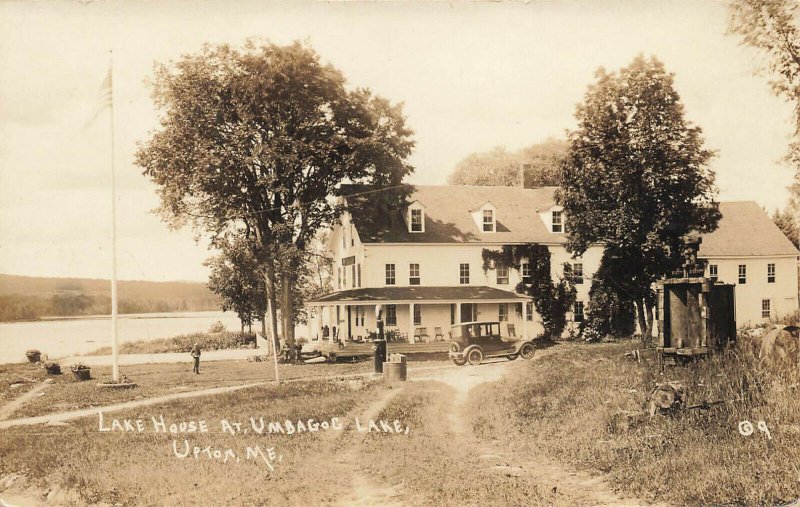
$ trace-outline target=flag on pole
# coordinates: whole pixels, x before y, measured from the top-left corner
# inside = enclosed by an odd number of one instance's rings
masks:
[[[85,129],[92,125],[99,115],[103,113],[106,109],[110,109],[112,107],[113,97],[113,90],[112,71],[110,66],[109,69],[99,89],[98,99],[94,113],[84,126]]]

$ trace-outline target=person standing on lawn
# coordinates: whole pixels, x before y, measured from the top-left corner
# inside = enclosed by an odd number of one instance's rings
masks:
[[[201,350],[199,344],[195,343],[190,353],[194,360],[193,373],[199,374],[199,366],[200,362]]]

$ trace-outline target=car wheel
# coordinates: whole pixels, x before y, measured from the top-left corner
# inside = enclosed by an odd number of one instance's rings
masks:
[[[481,364],[484,356],[482,351],[478,348],[473,348],[468,354],[468,361],[470,365],[477,365]]]
[[[452,358],[453,363],[458,366],[462,366],[466,364],[467,361],[468,360],[463,358],[459,359],[454,358],[453,360]]]
[[[535,349],[532,343],[526,343],[522,345],[519,353],[523,359],[529,360],[533,358],[535,353]]]

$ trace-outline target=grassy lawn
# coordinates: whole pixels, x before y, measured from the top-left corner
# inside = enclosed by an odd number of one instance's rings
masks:
[[[644,499],[654,499],[684,505],[773,505],[800,497],[800,401],[797,378],[781,381],[759,374],[751,356],[742,350],[683,367],[667,369],[662,377],[655,366],[624,359],[623,353],[637,347],[635,342],[628,343],[560,346],[552,355],[527,365],[523,374],[494,384],[479,386],[470,399],[473,430],[484,440],[500,439],[504,446],[523,455],[543,454],[582,469],[603,473],[616,488]],[[684,410],[672,416],[642,417],[654,382],[683,381],[689,391],[688,405],[720,400],[729,401],[707,409]],[[772,438],[757,429],[748,437],[739,433],[740,421],[765,422]]]
[[[21,427],[4,430],[0,436],[0,474],[22,471],[41,486],[57,484],[80,492],[79,503],[106,501],[140,505],[208,505],[211,498],[214,505],[316,505],[333,501],[341,484],[347,484],[330,465],[347,438],[327,438],[334,430],[288,434],[257,434],[252,431],[235,435],[221,432],[221,418],[244,423],[242,428],[250,428],[250,417],[273,421],[343,418],[347,422],[349,412],[357,413],[384,390],[382,382],[355,388],[353,382],[313,381],[252,388],[225,395],[184,400],[122,413],[108,414],[107,418],[142,418],[148,426],[146,432],[98,432],[98,418],[86,418],[65,427]],[[178,436],[150,431],[150,417],[162,415],[167,421],[207,420],[211,432]],[[194,445],[234,450],[239,460],[230,459],[227,463],[201,455],[200,459],[175,457],[172,441],[177,440],[182,453],[184,436]],[[271,460],[272,470],[260,459],[246,459],[245,447],[257,445],[267,454],[269,448],[282,457],[281,462]]]
[[[53,383],[44,390],[42,395],[36,397],[13,414],[14,418],[42,415],[50,413],[99,406],[185,391],[274,380],[274,367],[272,362],[253,363],[245,361],[211,361],[201,364],[201,375],[191,374],[192,365],[188,361],[183,363],[132,365],[120,368],[122,373],[138,384],[137,388],[120,390],[97,388],[98,380],[111,378],[111,367],[92,367],[92,381],[77,381],[67,366],[62,367],[63,374],[51,376]],[[310,376],[344,375],[371,372],[373,367],[371,362],[301,365],[279,365],[281,380]],[[0,365],[0,390],[4,404],[29,389],[35,384],[28,384],[12,389],[8,386],[17,380],[26,378],[40,381],[47,377],[44,370],[31,364]]]
[[[402,483],[408,505],[438,506],[443,505],[463,506],[468,505],[540,505],[549,503],[550,497],[523,477],[511,477],[491,470],[486,460],[481,458],[480,453],[461,436],[454,435],[449,423],[448,415],[453,396],[452,388],[437,382],[415,382],[410,384],[379,414],[382,419],[402,421],[412,429],[405,438],[388,435],[372,433],[367,436],[360,455],[365,472],[374,479],[390,485]]]

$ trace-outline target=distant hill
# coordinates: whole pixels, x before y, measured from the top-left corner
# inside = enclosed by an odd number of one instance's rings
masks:
[[[34,277],[0,274],[0,321],[33,320],[43,317],[109,314],[111,306],[110,281],[98,279]],[[123,313],[140,313],[215,310],[220,309],[219,299],[201,282],[174,282],[118,281],[118,312]]]

